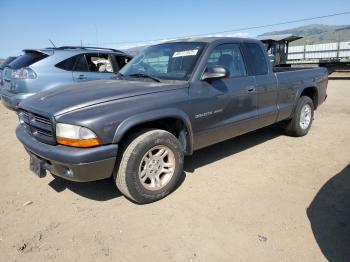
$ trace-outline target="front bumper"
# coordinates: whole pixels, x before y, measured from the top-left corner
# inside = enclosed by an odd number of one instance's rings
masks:
[[[1,100],[4,106],[11,110],[15,110],[16,111],[20,102],[21,102],[25,99],[35,94],[31,93],[23,93],[15,94],[8,91],[3,88],[1,91]]]
[[[42,143],[38,141],[29,134],[27,132],[20,124],[16,129],[16,136],[24,146],[28,153],[37,157],[45,162],[45,170],[55,175],[71,181],[84,182],[93,181],[107,178],[111,176],[115,167],[116,158],[118,149],[118,145],[114,144],[90,148],[77,148],[59,145],[54,146]]]

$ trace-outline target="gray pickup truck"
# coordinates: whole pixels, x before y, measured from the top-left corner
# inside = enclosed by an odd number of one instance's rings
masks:
[[[47,171],[55,176],[74,181],[93,181],[113,176],[116,186],[128,198],[138,203],[148,203],[161,199],[170,193],[176,186],[183,172],[184,155],[190,155],[196,150],[245,133],[279,122],[284,122],[286,133],[292,136],[303,136],[307,134],[313,121],[314,111],[327,97],[326,92],[328,80],[325,68],[304,69],[280,68],[275,70],[270,65],[267,54],[262,43],[256,40],[235,38],[200,38],[169,42],[149,47],[134,58],[111,80],[101,80],[55,89],[38,94],[22,102],[18,112],[20,123],[16,130],[16,135],[30,155],[30,169],[40,177],[44,176]]]

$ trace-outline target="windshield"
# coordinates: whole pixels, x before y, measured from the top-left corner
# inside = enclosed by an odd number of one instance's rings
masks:
[[[142,51],[120,70],[120,74],[125,77],[150,76],[154,78],[165,80],[189,80],[192,74],[199,57],[203,50],[205,44],[192,42],[186,43],[176,42],[178,43],[169,43],[152,46]]]

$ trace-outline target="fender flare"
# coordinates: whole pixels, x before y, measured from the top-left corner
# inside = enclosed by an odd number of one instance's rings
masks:
[[[174,118],[178,119],[183,122],[186,128],[188,133],[188,137],[187,141],[189,154],[192,154],[193,150],[193,133],[192,126],[190,120],[188,116],[184,111],[174,108],[168,108],[166,109],[159,109],[137,114],[130,117],[122,121],[118,126],[115,132],[112,143],[119,143],[128,130],[137,125],[145,123],[152,121],[159,120],[166,118]]]
[[[293,106],[293,110],[292,115],[294,115],[295,111],[298,101],[299,98],[305,89],[310,88],[315,89],[316,93],[316,98],[318,101],[318,90],[316,86],[315,87],[314,83],[305,83],[304,85],[299,88],[298,89],[296,93],[296,95]],[[315,106],[316,109],[317,107],[317,105],[313,105]]]

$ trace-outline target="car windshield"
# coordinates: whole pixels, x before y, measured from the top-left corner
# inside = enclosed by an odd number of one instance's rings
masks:
[[[165,80],[189,80],[192,74],[199,57],[203,50],[205,43],[189,42],[177,42],[175,43],[169,43],[152,46],[142,51],[120,70],[120,75],[127,77],[138,77]]]

